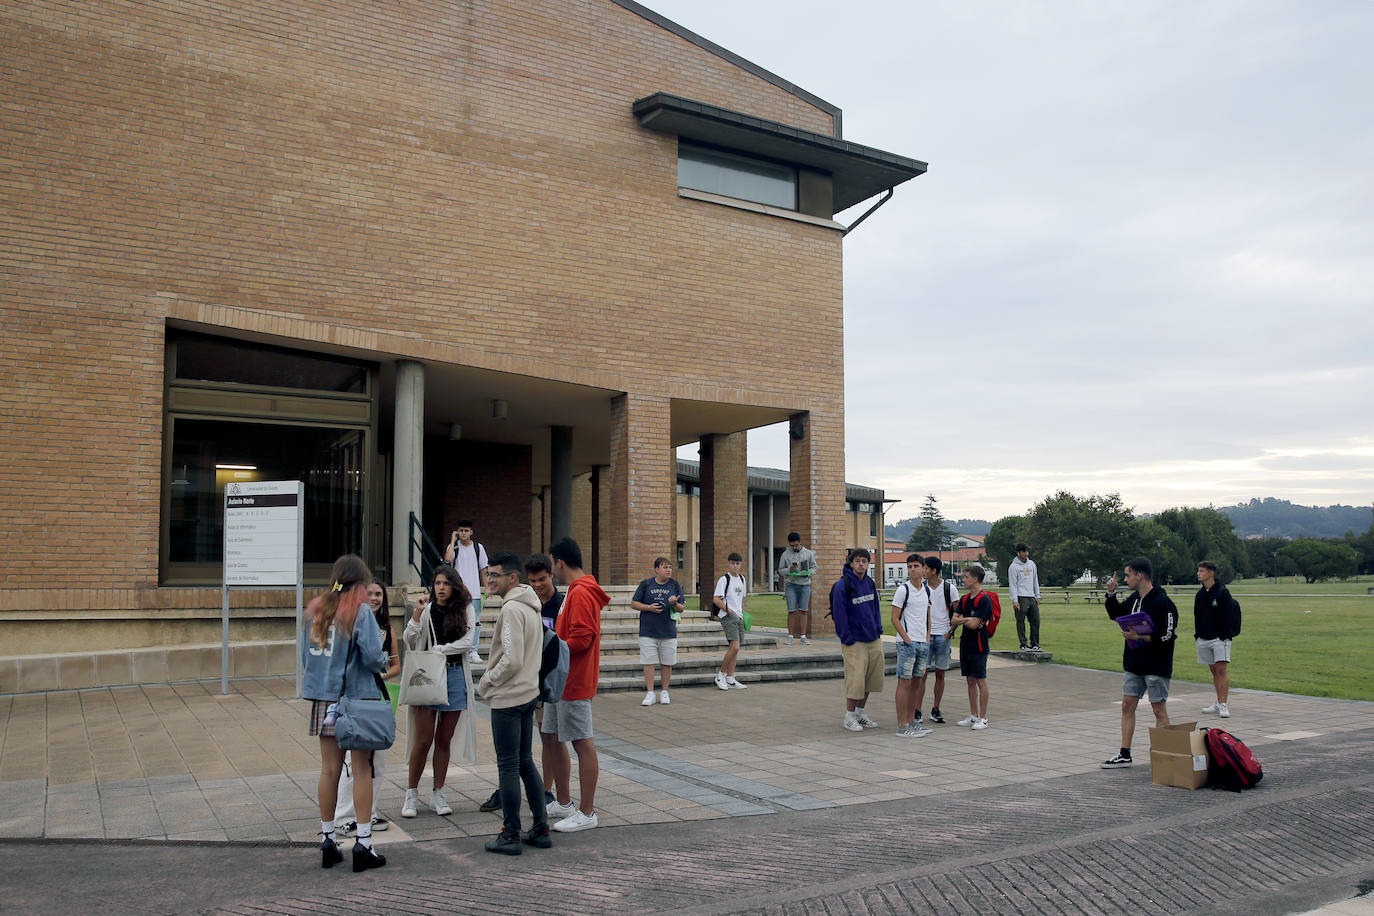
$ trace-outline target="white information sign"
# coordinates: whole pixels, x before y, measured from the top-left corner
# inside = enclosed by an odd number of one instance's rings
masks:
[[[229,482],[225,490],[224,531],[224,585],[229,586],[290,586],[299,583],[303,514],[303,483],[298,481]]]

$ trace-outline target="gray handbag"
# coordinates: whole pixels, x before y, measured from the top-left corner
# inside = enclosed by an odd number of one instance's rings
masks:
[[[335,737],[338,745],[342,750],[372,751],[390,748],[395,743],[396,727],[395,717],[389,700],[383,690],[383,697],[375,699],[347,695],[347,680],[348,664],[356,647],[356,639],[350,640],[349,657],[346,661],[342,694],[336,705]]]

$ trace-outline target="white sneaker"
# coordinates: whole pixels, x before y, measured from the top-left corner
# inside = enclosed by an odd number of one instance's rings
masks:
[[[978,717],[969,715],[955,723],[958,726],[964,727],[971,726],[978,721]]]
[[[588,815],[579,810],[575,810],[572,814],[555,824],[552,829],[561,832],[576,832],[599,827],[599,820],[595,813]]]
[[[980,730],[988,728],[988,720],[985,718],[978,718],[971,726],[971,730]]]
[[[1221,704],[1219,702],[1215,702],[1208,706],[1201,709],[1201,712],[1207,714],[1215,714],[1219,712]]]
[[[748,686],[737,680],[732,676],[727,676],[726,681],[728,688],[735,689],[746,689]]]
[[[794,636],[788,635],[785,641],[785,645],[792,645],[794,642]]]
[[[401,816],[405,818],[413,818],[417,816],[418,796],[418,791],[415,789],[407,789],[405,795],[401,812]]]
[[[864,712],[858,712],[856,715],[856,719],[863,728],[879,728],[878,723],[872,719]]]
[[[1217,703],[1217,711],[1221,718],[1229,718],[1230,716],[1229,705],[1225,703]]]
[[[811,643],[808,637],[803,635],[800,639],[801,644],[809,646]]]
[[[546,805],[546,813],[549,818],[564,818],[568,817],[578,810],[575,804],[571,801],[566,804],[562,804],[555,802]]]
[[[670,705],[671,701],[669,692],[666,688],[660,691],[658,702],[662,705]]]
[[[730,689],[725,674],[718,671],[715,676],[715,684],[719,689],[724,690]]]
[[[469,651],[467,658],[471,664],[482,664],[483,660],[477,650],[474,649]]]
[[[847,713],[842,723],[842,727],[851,731],[863,731],[863,725],[859,722],[858,718],[851,713]]]
[[[646,707],[648,707],[656,704],[656,698],[654,692],[650,689],[646,694],[640,705]]]
[[[445,799],[442,789],[434,789],[431,794],[430,804],[437,815],[444,816],[448,815],[452,813],[452,809]]]

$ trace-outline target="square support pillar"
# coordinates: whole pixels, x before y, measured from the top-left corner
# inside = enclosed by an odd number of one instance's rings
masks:
[[[652,560],[659,555],[668,555],[672,537],[670,526],[674,481],[661,457],[670,447],[671,401],[665,397],[625,394],[612,398],[611,443],[611,464],[609,470],[609,516],[606,520],[608,536],[601,559],[607,577],[602,585],[628,585],[636,583],[652,573]],[[584,545],[584,560],[588,545]]]
[[[789,527],[800,534],[803,544],[815,552],[819,572],[814,577],[808,631],[823,635],[834,634],[833,622],[825,617],[829,588],[842,574],[847,548],[845,530],[844,431],[842,409],[831,413],[808,412],[793,415],[789,425],[790,461]]]
[[[702,437],[700,448],[700,500],[701,548],[700,593],[703,608],[709,606],[716,579],[728,569],[727,558],[732,551],[747,557],[748,546],[747,461],[747,432],[715,434]],[[747,566],[741,572],[747,575]]]

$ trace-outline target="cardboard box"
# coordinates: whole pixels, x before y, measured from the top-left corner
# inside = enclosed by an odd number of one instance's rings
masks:
[[[1197,728],[1197,723],[1194,721],[1175,724],[1162,728],[1151,727],[1149,731],[1152,751],[1193,756],[1206,754],[1205,745],[1202,733]]]
[[[1152,782],[1157,785],[1196,789],[1206,784],[1208,772],[1208,761],[1203,733],[1197,729],[1197,722],[1185,722],[1162,728],[1150,728]]]
[[[1194,789],[1202,788],[1206,783],[1208,774],[1208,761],[1205,754],[1199,755],[1180,754],[1151,750],[1151,781],[1156,785]]]

